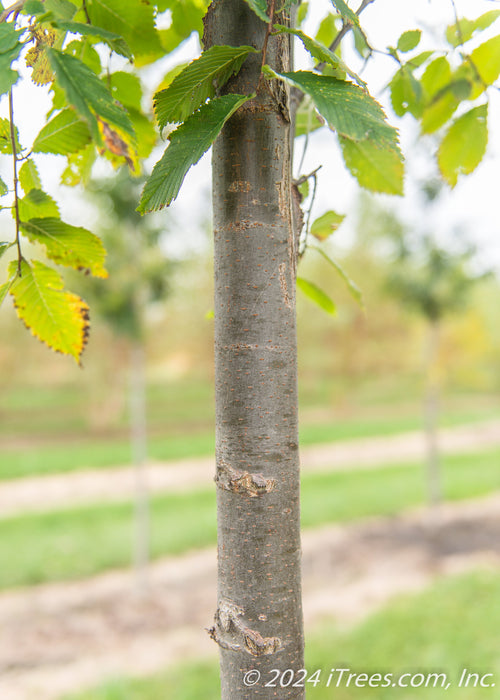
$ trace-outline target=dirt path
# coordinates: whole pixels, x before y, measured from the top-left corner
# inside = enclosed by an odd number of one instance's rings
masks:
[[[210,625],[215,605],[215,550],[205,550],[161,561],[152,567],[150,595],[142,598],[134,594],[131,572],[114,572],[81,582],[50,584],[0,595],[0,700],[53,700],[68,692],[94,685],[102,679],[120,675],[143,675],[194,657],[216,657],[216,648],[203,630]],[[304,585],[304,610],[308,628],[329,616],[348,625],[356,622],[398,593],[419,590],[439,575],[446,575],[484,566],[500,568],[500,492],[489,498],[443,506],[438,524],[432,527],[423,511],[417,511],[394,518],[372,519],[343,527],[331,526],[306,532],[303,539]]]
[[[62,474],[27,478],[0,483],[0,518],[28,511],[43,511],[89,503],[116,501],[130,498],[134,490],[134,475],[131,467],[83,471],[72,474]],[[301,452],[301,461],[305,471],[315,471],[374,467],[421,459],[425,453],[422,432],[412,432],[393,436],[354,440],[303,448]],[[211,486],[214,470],[213,458],[202,458],[166,463],[150,463],[146,471],[151,492],[183,491],[193,487],[202,488]],[[444,453],[465,453],[500,445],[500,420],[484,422],[442,430],[440,434],[440,443]]]

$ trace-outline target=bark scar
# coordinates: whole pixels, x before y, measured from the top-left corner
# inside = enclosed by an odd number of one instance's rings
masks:
[[[222,460],[217,466],[215,481],[220,488],[236,493],[247,495],[252,498],[262,496],[274,490],[277,484],[277,480],[273,478],[268,478],[260,473],[253,473],[237,470]]]
[[[286,278],[286,263],[281,263],[279,266],[279,281],[283,299],[284,304],[289,308],[292,308],[292,305],[288,289]]]
[[[282,641],[277,637],[263,637],[259,632],[248,627],[241,618],[244,614],[244,609],[228,599],[221,601],[214,617],[214,625],[207,630],[210,637],[222,648],[234,651],[245,651],[251,655],[256,657],[264,655],[270,655],[279,651],[283,648]]]

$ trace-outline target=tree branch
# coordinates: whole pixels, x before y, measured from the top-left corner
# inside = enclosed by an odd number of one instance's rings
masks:
[[[14,4],[4,10],[0,15],[0,23],[6,21],[9,16],[14,13],[18,13],[23,7],[26,1],[27,0],[17,0]]]
[[[18,267],[17,271],[19,276],[21,273],[21,268],[22,254],[20,242],[20,224],[19,207],[18,184],[17,159],[16,139],[14,119],[13,94],[12,87],[9,92],[9,109],[10,131],[13,159],[13,173],[14,195],[15,220],[16,238],[16,243],[18,255]]]

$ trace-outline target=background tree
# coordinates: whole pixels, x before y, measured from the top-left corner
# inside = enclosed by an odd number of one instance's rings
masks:
[[[117,177],[91,181],[88,186],[91,204],[97,204],[100,211],[98,232],[108,252],[107,262],[110,278],[106,282],[88,277],[83,289],[93,308],[110,326],[115,333],[126,340],[129,351],[129,405],[131,456],[135,474],[135,517],[133,550],[138,592],[144,595],[148,587],[147,575],[150,535],[149,499],[146,470],[147,458],[146,364],[145,352],[146,316],[149,308],[167,297],[171,266],[160,246],[165,232],[154,217],[142,218],[135,209],[142,182],[133,180],[123,170]]]

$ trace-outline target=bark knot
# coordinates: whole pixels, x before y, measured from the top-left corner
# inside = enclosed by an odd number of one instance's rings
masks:
[[[221,460],[217,466],[215,481],[220,488],[236,493],[246,495],[253,498],[262,496],[274,490],[277,484],[276,479],[266,477],[260,473],[252,473],[235,469],[225,462]]]
[[[251,655],[256,657],[264,655],[270,655],[279,651],[284,647],[279,637],[264,637],[257,631],[252,629],[243,621],[244,609],[230,600],[221,600],[214,617],[214,625],[207,630],[210,637],[222,648],[237,651],[245,651]]]

